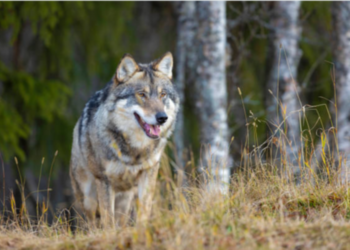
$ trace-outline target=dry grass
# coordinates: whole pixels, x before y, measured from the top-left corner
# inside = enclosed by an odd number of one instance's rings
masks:
[[[289,249],[346,249],[350,242],[350,225],[349,190],[346,185],[341,185],[336,181],[332,183],[326,180],[310,181],[305,179],[298,185],[278,175],[275,171],[258,168],[251,172],[243,171],[235,175],[231,187],[230,195],[207,193],[196,188],[186,190],[187,201],[181,190],[169,177],[167,169],[163,167],[161,172],[154,204],[152,217],[147,224],[139,223],[122,228],[106,229],[89,229],[84,225],[71,232],[67,223],[61,218],[57,218],[56,223],[48,227],[43,219],[36,227],[32,221],[31,225],[23,214],[15,219],[2,222],[0,233],[0,249],[134,249]]]
[[[70,226],[76,218],[66,221],[63,216],[58,215],[53,224],[49,226],[46,221],[48,203],[38,204],[42,213],[36,221],[28,218],[24,194],[20,210],[17,212],[12,198],[12,219],[6,219],[2,216],[0,220],[0,249],[199,249],[347,249],[350,244],[350,199],[348,183],[343,181],[335,165],[336,153],[332,154],[327,153],[331,148],[325,136],[322,140],[319,156],[320,162],[316,172],[315,163],[316,156],[314,148],[304,151],[304,157],[299,157],[299,164],[297,168],[302,170],[299,174],[298,181],[294,180],[293,169],[284,153],[286,139],[278,138],[281,161],[264,161],[256,151],[265,147],[257,147],[249,154],[245,152],[242,157],[242,168],[234,174],[228,195],[219,193],[209,193],[192,185],[186,189],[182,188],[173,177],[168,159],[163,159],[154,200],[152,216],[148,223],[131,222],[127,227],[110,229],[92,228],[80,219],[73,233]],[[279,171],[274,165],[280,165]],[[271,145],[276,145],[272,140]],[[280,136],[284,136],[283,131]]]

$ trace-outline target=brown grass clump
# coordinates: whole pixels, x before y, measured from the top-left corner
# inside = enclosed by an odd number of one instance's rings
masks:
[[[346,185],[319,179],[318,181],[302,180],[299,184],[277,175],[275,171],[257,168],[252,172],[243,171],[236,173],[231,184],[231,192],[227,195],[216,193],[208,193],[195,187],[182,190],[167,175],[168,171],[164,167],[161,171],[151,219],[147,224],[141,223],[132,223],[126,227],[109,229],[92,228],[82,222],[73,233],[68,225],[72,223],[59,217],[53,225],[48,226],[44,219],[38,223],[30,222],[23,214],[8,220],[2,220],[0,232],[0,249],[317,249],[346,249],[350,243],[350,226],[349,189]]]

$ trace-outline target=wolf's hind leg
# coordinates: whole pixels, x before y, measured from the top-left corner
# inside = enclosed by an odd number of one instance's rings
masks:
[[[98,205],[97,200],[95,188],[90,188],[93,189],[90,193],[85,195],[84,198],[84,206],[85,214],[88,220],[91,221],[95,221],[97,209]]]
[[[115,197],[115,223],[119,226],[123,226],[127,224],[129,217],[129,213],[131,205],[134,195],[134,190],[129,190],[131,191],[119,192],[117,193]]]
[[[74,206],[80,210],[83,209],[83,199],[84,195],[80,188],[80,187],[73,173],[72,168],[70,170],[70,176],[73,192],[75,200],[74,202]]]
[[[76,218],[73,222],[74,224],[74,228],[79,225],[81,216],[81,213],[84,212],[83,199],[84,201],[84,195],[75,177],[72,167],[70,169],[70,177],[73,191],[75,200],[74,199],[73,205],[75,209],[73,210],[73,214],[74,214]]]
[[[87,180],[83,183],[83,189],[84,197],[83,204],[85,215],[90,222],[95,222],[96,214],[98,205],[96,189],[95,179],[93,175],[92,174],[88,174]]]

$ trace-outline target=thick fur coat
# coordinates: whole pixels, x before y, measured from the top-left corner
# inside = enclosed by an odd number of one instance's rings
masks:
[[[124,56],[119,65],[113,78],[104,89],[96,92],[87,103],[81,116],[74,129],[70,169],[71,180],[77,203],[89,220],[94,220],[98,211],[103,223],[123,223],[128,216],[132,200],[137,191],[140,207],[140,219],[146,219],[150,214],[152,195],[154,190],[161,156],[167,141],[172,132],[179,106],[179,98],[172,83],[172,74],[173,60],[172,55],[168,52],[159,60],[146,64],[139,64],[129,55]]]

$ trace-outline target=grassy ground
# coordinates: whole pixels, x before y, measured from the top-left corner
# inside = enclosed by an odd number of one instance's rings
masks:
[[[256,169],[249,173],[243,171],[235,176],[229,196],[216,193],[208,193],[195,188],[186,190],[186,198],[176,184],[167,177],[166,171],[161,171],[161,176],[158,183],[152,217],[147,224],[138,223],[123,228],[107,229],[89,229],[84,225],[72,233],[65,221],[58,217],[55,224],[49,227],[42,221],[38,226],[31,225],[24,219],[19,218],[8,221],[2,221],[0,233],[0,249],[236,249],[347,249],[350,245],[350,227],[349,188],[345,185],[341,185],[336,181],[332,182],[311,178],[306,178],[298,185],[270,171]]]

